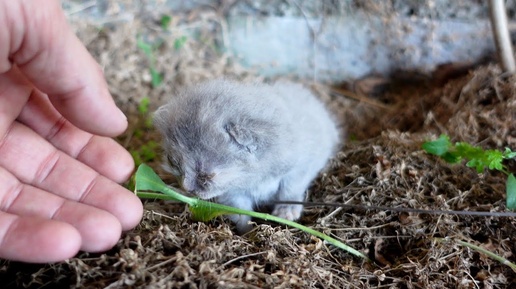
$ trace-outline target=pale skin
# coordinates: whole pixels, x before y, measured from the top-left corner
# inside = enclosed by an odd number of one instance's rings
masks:
[[[58,0],[0,0],[0,49],[0,258],[29,262],[57,262],[74,256],[79,251],[98,252],[110,249],[117,243],[123,231],[133,228],[139,223],[143,212],[142,204],[135,195],[118,184],[127,180],[135,167],[130,154],[110,138],[124,132],[128,121],[112,100],[100,68],[68,26]]]

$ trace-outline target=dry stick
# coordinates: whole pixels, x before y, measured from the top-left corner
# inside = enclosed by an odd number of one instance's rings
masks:
[[[516,212],[498,212],[476,211],[462,211],[440,210],[430,210],[401,207],[376,206],[354,205],[343,203],[310,202],[288,201],[275,201],[274,204],[288,204],[303,205],[306,207],[322,206],[331,207],[340,207],[350,209],[366,210],[387,211],[405,212],[410,213],[425,214],[440,215],[444,214],[451,215],[484,216],[489,217],[516,217]]]
[[[392,110],[395,109],[391,106],[384,104],[380,102],[358,94],[348,90],[344,89],[336,88],[331,88],[332,92],[342,96],[351,98],[367,104],[370,105],[378,107],[384,109],[388,110]]]
[[[506,72],[516,72],[516,66],[511,42],[508,28],[507,13],[506,15],[504,0],[489,0],[490,14],[490,18],[495,42],[503,71]]]

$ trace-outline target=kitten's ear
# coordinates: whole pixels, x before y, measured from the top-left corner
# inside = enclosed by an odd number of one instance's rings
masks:
[[[256,137],[254,136],[252,131],[246,128],[241,125],[230,122],[224,127],[230,136],[235,142],[241,146],[246,148],[247,151],[251,153],[255,152],[258,147]]]
[[[164,105],[160,107],[153,113],[153,123],[155,127],[163,131],[166,126],[167,119],[166,114],[167,116],[167,109],[166,105]]]

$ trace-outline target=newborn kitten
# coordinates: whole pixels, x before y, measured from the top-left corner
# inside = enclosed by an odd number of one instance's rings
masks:
[[[226,80],[214,80],[197,85],[181,91],[156,111],[154,120],[156,126],[163,136],[163,146],[166,158],[164,166],[167,171],[179,177],[183,188],[192,194],[202,199],[213,199],[219,203],[251,211],[256,206],[269,204],[275,200],[304,201],[306,189],[334,152],[339,138],[336,126],[322,104],[311,92],[300,85],[286,82],[280,82],[273,85],[255,84],[243,84]],[[297,220],[301,215],[304,206],[276,204],[271,214],[290,220]],[[229,217],[235,223],[240,234],[251,230],[250,217],[241,215],[233,215]]]

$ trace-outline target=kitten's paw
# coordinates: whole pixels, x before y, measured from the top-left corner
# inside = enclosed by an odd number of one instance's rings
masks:
[[[251,221],[251,217],[244,215],[231,215],[230,214],[229,219],[236,224],[237,232],[242,235],[250,231],[253,227],[249,222]]]
[[[272,214],[278,217],[293,221],[299,219],[303,210],[303,206],[301,205],[288,205],[282,204],[280,205],[276,205],[273,210]]]

